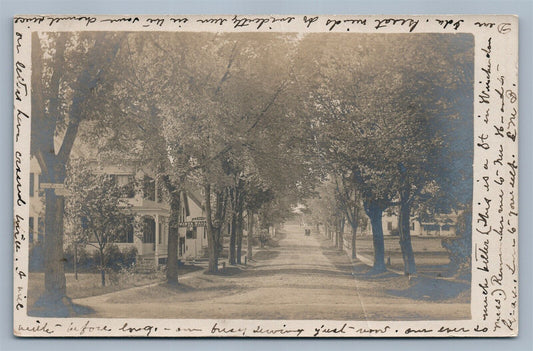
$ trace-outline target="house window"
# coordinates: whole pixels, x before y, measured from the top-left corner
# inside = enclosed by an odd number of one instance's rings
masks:
[[[43,242],[44,230],[44,218],[42,217],[38,217],[38,239],[36,239],[40,242]]]
[[[389,232],[392,231],[393,227],[392,228],[393,223],[389,221],[388,223],[387,221],[387,229]]]
[[[119,238],[119,242],[129,243],[133,243],[134,241],[134,226],[133,222],[134,220],[132,216],[128,221],[128,223],[125,228],[123,235]]]
[[[179,239],[179,243],[178,252],[179,256],[183,256],[185,249],[185,239],[184,237],[180,237]]]
[[[196,239],[197,235],[197,230],[195,226],[193,229],[188,229],[186,232],[186,238],[189,239]]]
[[[132,223],[127,226],[126,237],[127,243],[133,243],[134,241],[134,228],[133,223]]]
[[[29,220],[29,242],[32,243],[33,243],[34,231],[34,217],[30,217]]]
[[[30,173],[29,188],[30,193],[30,197],[33,197],[34,195],[34,179],[35,181],[34,173]]]
[[[426,224],[428,225],[424,225],[424,229],[427,231],[438,231],[440,227],[438,224]]]
[[[155,221],[154,219],[149,217],[145,217],[143,221],[143,243],[155,243]]]
[[[162,244],[163,242],[163,225],[161,222],[159,225],[159,240],[158,244]]]
[[[127,198],[132,198],[135,196],[134,177],[130,175],[118,175],[116,179],[117,179],[117,185],[121,187],[123,196]]]
[[[415,222],[412,222],[411,225],[411,230],[415,230]]]
[[[39,193],[38,195],[40,196],[44,196],[43,190],[41,188],[41,174],[38,174],[38,189]]]
[[[441,228],[443,231],[449,231],[451,226],[448,224],[443,225]]]
[[[145,175],[144,178],[143,185],[143,189],[144,199],[155,201],[155,183],[154,179],[150,177]]]

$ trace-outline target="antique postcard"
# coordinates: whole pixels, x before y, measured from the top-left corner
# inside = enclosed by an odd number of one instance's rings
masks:
[[[518,17],[509,15],[332,16],[304,15],[153,16],[24,15],[14,18],[14,335],[37,337],[458,337],[517,336],[518,330]]]

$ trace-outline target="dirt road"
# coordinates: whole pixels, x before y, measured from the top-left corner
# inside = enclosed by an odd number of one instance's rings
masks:
[[[256,252],[254,261],[247,266],[229,267],[226,272],[219,275],[210,275],[198,272],[182,277],[180,287],[170,287],[164,284],[115,292],[110,294],[75,300],[75,303],[91,307],[95,311],[92,317],[161,318],[274,319],[319,319],[342,320],[387,319],[450,318],[468,318],[468,305],[451,301],[429,301],[424,303],[403,297],[392,297],[385,292],[387,288],[407,288],[409,283],[406,278],[392,275],[374,279],[361,279],[354,275],[354,267],[347,255],[331,247],[331,243],[317,232],[305,237],[304,229],[298,226],[286,226],[280,235],[279,246]]]

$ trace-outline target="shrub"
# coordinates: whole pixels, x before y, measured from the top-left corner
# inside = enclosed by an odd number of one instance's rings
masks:
[[[467,279],[471,278],[471,259],[472,237],[471,208],[470,206],[462,212],[458,217],[456,229],[456,236],[442,239],[442,245],[447,251],[450,261],[450,269],[455,275],[463,277]]]
[[[114,271],[118,272],[125,267],[130,267],[136,262],[137,250],[135,247],[129,247],[122,250],[115,244],[108,244],[104,250],[104,261],[106,264],[106,269],[109,271]],[[99,251],[95,251],[93,257],[95,265],[96,266],[100,264],[100,255]]]
[[[118,271],[123,265],[124,259],[123,254],[120,250],[116,244],[107,244],[104,250],[104,261],[107,268],[114,271]]]
[[[125,267],[129,267],[133,266],[136,262],[136,258],[138,253],[138,251],[136,247],[128,247],[130,248],[126,248],[122,251],[123,259],[123,264]]]
[[[95,265],[94,256],[87,252],[86,248],[83,246],[77,246],[77,268],[78,272],[95,272]],[[75,258],[73,245],[69,245],[64,251],[64,255],[65,271],[74,271],[74,258]]]

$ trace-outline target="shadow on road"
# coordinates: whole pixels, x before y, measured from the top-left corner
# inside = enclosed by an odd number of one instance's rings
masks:
[[[260,251],[254,254],[253,259],[253,260],[257,261],[272,260],[278,257],[280,253],[278,252],[280,251],[272,250],[262,250],[264,251]]]
[[[336,270],[313,268],[294,268],[286,267],[288,268],[261,269],[245,272],[239,276],[240,278],[257,277],[262,277],[280,275],[286,274],[287,275],[296,275],[303,276],[324,275],[332,277],[333,276],[350,276],[350,273],[344,272],[340,272]]]
[[[403,290],[390,289],[385,291],[390,295],[418,300],[432,301],[436,301],[454,299],[465,293],[469,292],[470,288],[468,284],[445,280],[420,277],[418,278],[413,278],[410,282],[410,287]]]

